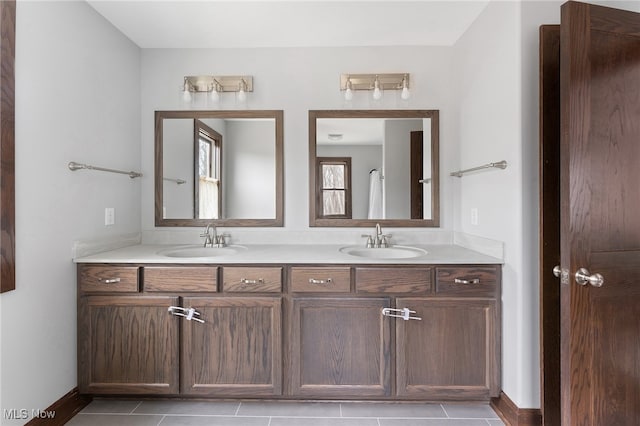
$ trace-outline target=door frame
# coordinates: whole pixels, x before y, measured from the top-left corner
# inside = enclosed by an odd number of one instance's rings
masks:
[[[539,32],[540,42],[539,54],[540,60],[539,138],[540,160],[539,166],[540,186],[539,248],[540,252],[539,274],[540,280],[540,378],[541,408],[544,426],[555,426],[561,424],[560,365],[560,282],[553,274],[553,268],[560,263],[560,81],[560,25],[542,25]]]

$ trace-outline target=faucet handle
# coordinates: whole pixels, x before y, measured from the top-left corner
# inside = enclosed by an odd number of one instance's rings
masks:
[[[393,236],[391,235],[393,234],[382,234],[380,238],[380,247],[383,248],[389,247],[389,243],[388,239]]]
[[[225,233],[217,236],[215,244],[219,247],[225,247],[227,243],[226,240],[226,238],[230,237],[230,234],[226,233]]]
[[[366,244],[366,248],[371,248],[374,246],[373,239],[371,235],[364,234],[360,235],[364,238],[366,237],[367,239]]]

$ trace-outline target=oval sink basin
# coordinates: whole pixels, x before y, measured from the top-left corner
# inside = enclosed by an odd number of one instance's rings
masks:
[[[169,257],[180,258],[195,258],[216,257],[232,255],[242,251],[246,250],[246,247],[234,245],[233,246],[217,247],[190,246],[160,251],[158,254]]]
[[[339,251],[353,256],[378,259],[389,259],[412,258],[419,257],[427,254],[427,251],[419,248],[404,246],[396,246],[384,248],[368,248],[360,246],[347,246],[339,249]]]

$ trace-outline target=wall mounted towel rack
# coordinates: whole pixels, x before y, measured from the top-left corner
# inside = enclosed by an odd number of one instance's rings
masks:
[[[178,185],[181,185],[186,183],[186,180],[177,178],[168,178],[164,177],[163,180],[167,181],[174,182]]]
[[[142,173],[131,171],[123,171],[114,169],[106,168],[79,163],[73,161],[68,164],[68,168],[72,171],[83,169],[95,170],[128,175],[131,178],[142,177]]]
[[[507,162],[504,160],[492,163],[485,164],[481,166],[476,167],[458,171],[450,173],[450,176],[461,177],[465,174],[468,173],[484,169],[492,168],[505,169],[507,166]]]

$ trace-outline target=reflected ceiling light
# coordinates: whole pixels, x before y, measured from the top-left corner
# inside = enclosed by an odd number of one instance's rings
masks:
[[[372,92],[372,96],[374,100],[381,100],[383,91],[390,90],[397,90],[401,91],[400,97],[404,100],[410,99],[410,73],[392,73],[390,74],[341,74],[340,90],[345,92],[344,94],[345,100],[350,101],[353,97],[353,90],[367,90]]]
[[[220,93],[229,92],[234,92],[238,93],[238,100],[242,102],[246,101],[246,92],[253,92],[253,80],[252,76],[214,76],[207,75],[203,76],[185,76],[182,88],[182,100],[187,103],[191,102],[194,94],[199,93],[209,93],[210,100],[217,103],[220,99]]]
[[[343,136],[343,134],[337,133],[329,133],[328,135],[328,139],[331,141],[338,141],[342,140]]]

